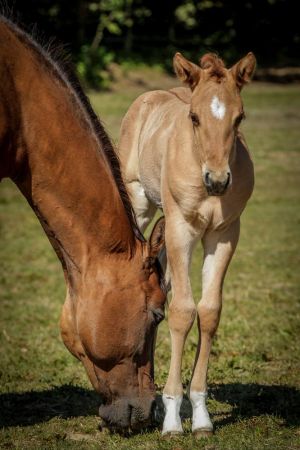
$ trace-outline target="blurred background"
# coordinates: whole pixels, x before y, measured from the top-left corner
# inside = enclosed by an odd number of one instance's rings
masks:
[[[294,67],[300,65],[300,38],[297,8],[297,2],[290,0],[166,0],[162,1],[152,0],[75,0],[71,2],[67,0],[13,0],[13,11],[19,13],[21,22],[28,26],[37,23],[46,40],[53,36],[65,44],[72,55],[81,79],[94,88],[108,87],[113,74],[110,69],[110,63],[141,64],[158,64],[170,72],[172,57],[175,51],[182,51],[186,56],[196,60],[206,51],[214,51],[220,54],[228,63],[232,63],[250,50],[256,54],[261,69],[270,68]],[[258,71],[257,77],[271,80],[275,78],[286,81],[299,76],[295,70],[278,72],[274,71]]]

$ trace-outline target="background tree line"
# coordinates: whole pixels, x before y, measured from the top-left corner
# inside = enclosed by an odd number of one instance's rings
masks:
[[[120,62],[124,61],[143,62],[150,64],[157,63],[170,70],[172,58],[175,51],[181,51],[187,56],[196,60],[206,51],[216,51],[230,64],[250,50],[254,51],[258,59],[260,67],[300,66],[300,35],[298,23],[297,2],[290,0],[114,0],[34,0],[13,0],[13,12],[20,15],[20,21],[28,26],[37,22],[39,28],[47,37],[54,36],[60,41],[67,44],[82,79],[95,86],[105,85],[107,75],[106,68],[111,61]]]

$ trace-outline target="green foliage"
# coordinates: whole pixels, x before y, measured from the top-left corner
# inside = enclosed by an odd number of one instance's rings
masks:
[[[28,24],[37,23],[39,31],[45,35],[45,41],[53,35],[61,42],[67,44],[74,58],[79,64],[81,76],[87,84],[92,83],[93,87],[107,86],[110,79],[105,52],[114,53],[115,61],[119,63],[129,59],[150,64],[157,63],[163,65],[166,70],[171,70],[170,62],[175,52],[180,51],[196,61],[204,52],[211,51],[219,53],[228,63],[232,63],[249,51],[253,51],[257,56],[259,67],[270,67],[295,66],[300,64],[300,45],[297,2],[290,0],[232,1],[216,0],[181,0],[156,2],[149,0],[78,0],[71,2],[64,0],[14,0],[14,10],[21,13],[21,21]],[[101,47],[103,49],[94,56],[93,51]]]
[[[202,0],[197,2],[193,0],[185,0],[174,10],[174,14],[178,22],[182,24],[186,29],[191,30],[196,29],[198,24],[197,17],[197,13],[214,8],[225,8],[222,2],[218,0]]]
[[[197,24],[197,23],[195,15],[196,11],[196,7],[195,2],[191,1],[186,1],[186,2],[179,6],[178,6],[174,12],[175,16],[179,22],[183,23],[186,28],[190,29],[194,28]]]
[[[96,88],[106,88],[110,85],[111,78],[108,67],[116,55],[103,44],[103,39],[105,34],[112,35],[121,35],[126,29],[125,43],[125,47],[128,52],[131,48],[131,35],[130,31],[134,24],[150,14],[150,10],[141,5],[141,0],[102,0],[97,2],[93,2],[89,4],[89,10],[98,15],[98,23],[94,37],[91,45],[83,45],[80,50],[77,67],[80,76],[83,81],[91,87]]]
[[[114,52],[108,50],[103,46],[95,49],[90,47],[91,46],[83,45],[80,50],[77,66],[77,71],[82,82],[92,88],[98,89],[101,88],[105,89],[109,87],[111,81],[111,77],[108,68],[109,64],[113,61],[115,57]]]
[[[90,10],[99,14],[99,21],[103,29],[107,29],[111,34],[121,34],[123,27],[130,28],[134,25],[135,21],[147,17],[151,14],[151,11],[143,5],[141,0],[102,0],[97,2],[92,2],[89,6]]]

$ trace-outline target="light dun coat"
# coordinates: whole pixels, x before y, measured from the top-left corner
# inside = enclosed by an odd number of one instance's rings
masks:
[[[181,364],[184,344],[195,318],[198,313],[199,341],[189,394],[193,409],[192,430],[198,435],[209,434],[214,430],[206,408],[207,384],[207,368],[213,337],[218,327],[222,305],[222,287],[225,274],[239,238],[240,216],[252,192],[254,183],[253,165],[243,137],[239,130],[239,125],[244,116],[240,92],[244,84],[249,82],[255,69],[255,57],[251,52],[230,69],[226,69],[222,60],[212,54],[205,55],[197,66],[178,53],[174,56],[174,68],[179,79],[188,86],[167,91],[153,91],[140,96],[129,109],[122,123],[119,150],[125,182],[136,212],[139,225],[143,231],[152,218],[157,208],[163,208],[166,220],[166,241],[168,264],[171,279],[172,297],[169,308],[169,322],[172,350],[169,374],[163,396],[166,413],[163,426],[163,434],[183,432],[179,413],[183,392],[181,377]],[[204,254],[202,273],[202,297],[197,307],[194,302],[189,277],[189,268],[195,241],[202,239]]]

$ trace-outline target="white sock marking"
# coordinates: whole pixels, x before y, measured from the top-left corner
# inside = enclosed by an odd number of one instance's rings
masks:
[[[218,119],[218,120],[222,120],[224,117],[226,110],[225,104],[222,102],[220,100],[217,96],[214,96],[212,100],[210,105],[211,111],[214,117]]]
[[[206,392],[202,392],[190,391],[190,398],[193,410],[192,431],[200,430],[211,431],[213,430],[213,425],[211,421],[206,407],[206,402],[207,394]]]
[[[180,412],[180,408],[182,401],[183,396],[174,396],[163,394],[162,398],[165,409],[165,416],[164,420],[162,433],[163,435],[169,432],[175,431],[178,432],[183,432],[182,424],[179,413]]]

